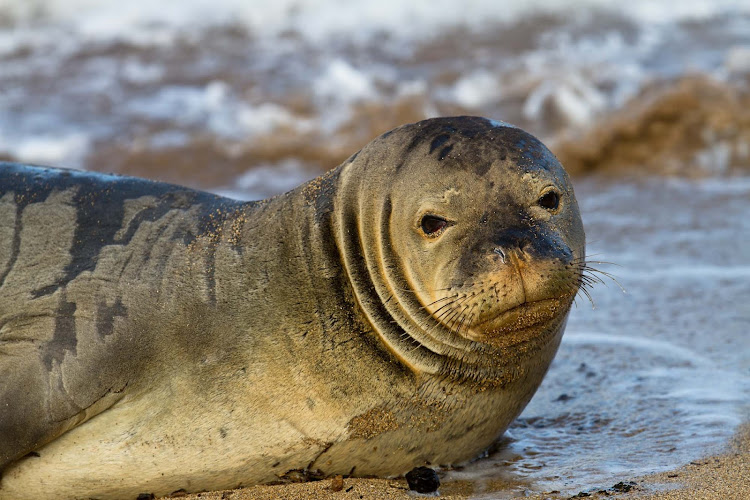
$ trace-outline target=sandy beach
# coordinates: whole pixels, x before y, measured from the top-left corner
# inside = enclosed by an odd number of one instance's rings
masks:
[[[750,498],[750,424],[745,424],[728,445],[725,453],[696,460],[676,470],[642,477],[613,477],[610,485],[602,485],[600,489],[586,490],[575,495],[561,494],[558,490],[523,497],[533,500],[580,498],[611,498],[655,500],[717,500]],[[382,480],[378,479],[357,479],[345,478],[341,491],[332,490],[333,480],[270,486],[257,486],[233,490],[201,493],[183,496],[180,492],[174,495],[193,500],[269,500],[273,499],[288,500],[322,499],[341,500],[374,499],[412,499],[418,496],[410,492],[405,479]],[[440,489],[440,497],[447,500],[473,498],[516,498],[505,491],[473,491],[470,484],[452,484]]]

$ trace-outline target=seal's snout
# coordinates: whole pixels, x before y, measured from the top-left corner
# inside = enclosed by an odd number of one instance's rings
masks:
[[[573,253],[569,246],[555,233],[547,231],[533,231],[526,229],[512,229],[504,231],[493,238],[492,254],[501,264],[511,264],[513,257],[522,261],[531,260],[553,260],[564,263],[569,263],[573,258]]]

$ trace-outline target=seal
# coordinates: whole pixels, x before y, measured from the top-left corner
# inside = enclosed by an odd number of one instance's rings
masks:
[[[478,117],[435,118],[400,127],[377,138],[337,168],[285,194],[267,200],[244,203],[172,185],[127,177],[0,163],[0,498],[121,498],[146,493],[162,495],[182,489],[192,492],[293,479],[333,476],[394,476],[426,464],[455,464],[475,457],[499,436],[533,396],[557,350],[572,301],[584,280],[584,233],[573,189],[563,167],[540,141],[516,127]]]

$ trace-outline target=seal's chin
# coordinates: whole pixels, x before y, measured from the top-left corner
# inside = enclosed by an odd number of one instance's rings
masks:
[[[530,341],[543,335],[562,321],[567,313],[571,303],[571,298],[566,296],[561,298],[550,298],[527,302],[500,311],[490,317],[478,323],[470,325],[463,334],[471,340],[489,344],[499,347],[506,347]]]

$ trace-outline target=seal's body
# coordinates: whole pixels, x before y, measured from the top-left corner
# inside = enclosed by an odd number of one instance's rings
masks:
[[[130,178],[0,163],[0,470],[0,498],[121,497],[226,488],[275,481],[295,475],[396,475],[422,464],[450,464],[470,459],[491,444],[526,405],[541,381],[559,345],[567,314],[581,280],[585,238],[572,189],[563,168],[540,142],[519,129],[480,118],[429,119],[382,135],[338,168],[286,194],[259,202],[243,203],[175,186]]]

